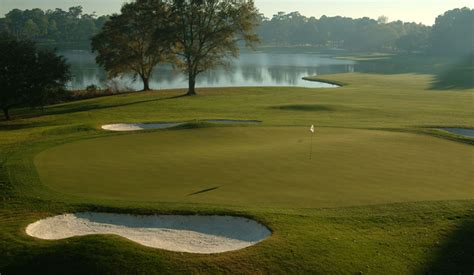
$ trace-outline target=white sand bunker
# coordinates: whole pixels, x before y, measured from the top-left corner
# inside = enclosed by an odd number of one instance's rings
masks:
[[[186,122],[178,122],[174,123],[126,123],[112,124],[104,125],[101,127],[103,130],[114,131],[135,131],[155,129],[166,129],[186,124]],[[221,124],[258,124],[262,121],[253,120],[205,120],[202,122]]]
[[[85,212],[86,213],[65,214],[40,220],[27,226],[26,233],[31,236],[48,240],[56,240],[79,236],[98,234],[113,234],[121,236],[148,247],[152,247],[171,251],[208,254],[239,250],[254,245],[272,235],[269,229],[256,221],[241,217],[223,216],[198,216],[164,215],[142,216],[133,215]]]
[[[114,124],[104,125],[101,127],[103,130],[116,131],[137,131],[151,129],[165,129],[174,127],[185,124],[183,123],[121,123],[119,124]]]

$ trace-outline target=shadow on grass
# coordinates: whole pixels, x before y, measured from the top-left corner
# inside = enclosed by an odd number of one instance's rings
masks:
[[[32,123],[16,123],[18,122],[12,123],[12,121],[0,121],[0,131],[18,130],[31,128],[38,127],[50,126],[53,124],[51,123],[44,123],[40,122]]]
[[[461,219],[463,220],[452,234],[447,239],[440,243],[440,249],[437,251],[433,260],[422,272],[429,274],[474,274],[474,217],[472,213],[464,216],[452,217],[448,219]]]
[[[122,238],[115,236],[85,236],[80,238],[74,238],[67,241],[62,241],[55,244],[29,247],[24,247],[25,251],[21,254],[13,255],[8,255],[15,260],[11,260],[3,263],[2,274],[115,274],[145,274],[150,272],[150,270],[166,270],[166,263],[163,259],[163,253],[141,248],[137,249],[136,245],[130,242],[123,242]]]
[[[124,103],[107,105],[93,104],[89,104],[86,102],[82,102],[70,103],[66,105],[56,106],[51,107],[46,109],[42,115],[57,115],[73,113],[81,112],[85,112],[95,110],[99,110],[111,108],[121,107],[153,102],[168,100],[176,99],[186,97],[186,95],[179,95],[165,98],[161,98],[144,100],[130,102]]]
[[[298,105],[288,105],[274,106],[270,108],[275,109],[282,110],[295,111],[305,111],[318,112],[331,111],[335,110],[331,107],[323,105],[313,104],[302,104]]]
[[[405,73],[428,74],[434,75],[435,79],[429,89],[436,90],[461,89],[467,89],[474,88],[474,52],[466,56],[437,56],[418,54],[400,54],[387,57],[383,59],[376,59],[358,60],[356,67],[356,71],[364,73],[379,74],[401,74]]]
[[[358,60],[356,67],[356,71],[364,73],[377,74],[402,74],[406,73],[429,74],[433,74],[435,75],[441,71],[446,66],[453,63],[452,58],[433,56],[421,54],[399,54],[395,55],[389,56],[383,59],[376,59]]]
[[[191,193],[186,196],[192,196],[204,193],[213,191],[221,187],[219,186],[215,187],[205,189],[192,193]]]
[[[446,70],[442,72],[437,75],[435,80],[432,84],[431,89],[439,90],[454,89],[467,89],[474,88],[474,53],[459,61],[459,62],[451,66]]]

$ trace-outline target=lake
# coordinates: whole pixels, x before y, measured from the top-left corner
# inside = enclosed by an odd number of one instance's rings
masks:
[[[241,54],[240,58],[231,60],[229,68],[217,68],[198,76],[196,87],[221,87],[244,86],[289,86],[315,88],[328,87],[337,87],[334,85],[318,82],[304,81],[302,77],[309,76],[349,72],[354,72],[356,63],[354,61],[333,59],[329,56],[313,53],[286,53],[260,52],[246,52]],[[71,89],[83,89],[90,85],[95,85],[103,87],[110,83],[107,79],[106,72],[95,64],[95,55],[87,51],[77,50],[69,50],[57,52],[66,58],[71,65],[73,80],[67,85]],[[187,88],[187,78],[181,73],[174,70],[171,65],[159,65],[154,72],[150,83],[151,89]],[[136,90],[142,89],[142,84],[139,78],[134,82],[132,75],[127,75],[113,82],[123,88],[127,87]]]

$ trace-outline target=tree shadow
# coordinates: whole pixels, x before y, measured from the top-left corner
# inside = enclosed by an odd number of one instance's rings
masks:
[[[436,75],[436,79],[432,84],[431,89],[437,90],[458,89],[469,89],[474,88],[474,53],[472,53],[447,69],[443,71]]]
[[[221,187],[219,186],[215,187],[205,189],[195,192],[189,194],[186,196],[192,196],[204,193],[210,192],[215,190]]]
[[[334,109],[335,108],[326,105],[312,104],[294,104],[292,105],[286,105],[272,106],[271,109],[294,111],[319,112],[333,111]]]
[[[474,270],[474,217],[472,213],[460,216],[452,217],[448,217],[448,219],[458,219],[462,220],[454,232],[445,240],[441,243],[439,249],[436,253],[432,262],[422,270],[422,273],[433,274],[473,274]]]
[[[361,60],[355,65],[357,72],[376,74],[402,74],[406,73],[425,74],[430,74],[436,76],[430,87],[431,90],[466,89],[474,88],[474,52],[466,56],[440,56],[416,54],[401,54],[395,55],[382,59],[373,59]]]
[[[10,121],[0,121],[0,131],[6,131],[19,130],[31,128],[38,127],[50,126],[54,124],[51,123],[43,122],[34,122],[36,123],[30,122],[25,123],[17,122],[13,123]]]
[[[54,106],[45,109],[45,111],[40,115],[56,115],[76,113],[81,112],[85,112],[95,110],[100,110],[119,107],[130,106],[145,103],[177,99],[179,98],[186,97],[186,95],[179,95],[165,98],[161,98],[144,100],[123,103],[117,104],[104,105],[98,104],[91,104],[82,101],[78,102],[70,103],[66,105]]]
[[[442,68],[448,64],[452,63],[451,58],[419,54],[412,54],[404,53],[402,54],[391,55],[382,59],[378,58],[371,58],[363,60],[358,60],[355,66],[355,70],[358,72],[374,74],[402,74],[406,73],[427,74],[438,74]]]

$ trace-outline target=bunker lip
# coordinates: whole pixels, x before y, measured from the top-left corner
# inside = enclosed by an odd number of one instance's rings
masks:
[[[136,131],[158,129],[167,129],[183,125],[190,122],[172,122],[174,123],[166,122],[161,123],[122,123],[102,125],[101,127],[103,130],[114,131]],[[259,124],[263,121],[255,120],[241,120],[219,119],[212,119],[208,120],[198,121],[203,122],[221,124]]]
[[[474,138],[474,129],[466,128],[444,127],[446,128],[439,128],[440,130],[448,132],[454,134],[459,135],[470,138]]]
[[[43,219],[28,225],[25,232],[30,236],[47,240],[57,240],[80,236],[103,234],[111,234],[118,235],[145,246],[177,252],[183,252],[205,254],[221,253],[238,250],[254,245],[268,238],[271,234],[270,230],[263,225],[253,220],[241,217],[231,216],[196,216],[174,215],[152,215],[148,216],[142,215],[119,214],[88,212],[65,214]]]

